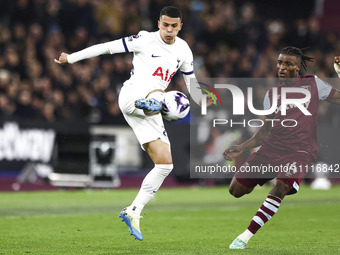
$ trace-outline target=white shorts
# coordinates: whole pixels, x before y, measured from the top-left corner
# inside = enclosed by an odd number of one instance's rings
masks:
[[[119,95],[118,103],[121,110],[127,122],[133,130],[137,138],[143,149],[143,144],[160,139],[164,142],[170,145],[170,141],[169,140],[166,132],[161,114],[157,114],[152,116],[146,116],[142,109],[135,108],[134,104],[135,100],[147,97],[146,96],[150,92],[131,84],[125,84],[122,88]]]

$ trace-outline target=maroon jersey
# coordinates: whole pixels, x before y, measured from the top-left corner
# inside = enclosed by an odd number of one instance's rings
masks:
[[[282,151],[293,152],[291,151],[307,153],[315,160],[317,153],[317,121],[319,100],[325,100],[330,97],[335,93],[335,89],[328,84],[313,75],[300,77],[293,84],[284,84],[278,83],[277,86],[278,98],[277,107],[274,113],[268,116],[267,119],[274,119],[280,121],[272,121],[271,135],[265,140],[263,146],[270,149],[276,149]],[[286,115],[281,115],[281,90],[284,86],[288,87],[304,88],[310,91],[311,95],[310,101],[304,104],[305,107],[312,115],[305,115],[299,108],[294,105],[286,105]],[[264,101],[264,109],[269,109],[273,98],[273,91],[272,89],[267,92]],[[292,99],[304,98],[306,96],[301,93],[288,93],[285,98]]]

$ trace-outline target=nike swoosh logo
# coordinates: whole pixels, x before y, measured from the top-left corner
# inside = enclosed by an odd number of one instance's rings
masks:
[[[159,56],[152,54],[153,59],[155,57],[162,57],[160,56]]]

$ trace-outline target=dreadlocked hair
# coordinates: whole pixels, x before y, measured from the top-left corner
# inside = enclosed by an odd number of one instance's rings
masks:
[[[309,57],[303,54],[302,50],[308,49],[306,48],[300,49],[296,47],[290,46],[283,48],[280,53],[281,54],[286,54],[288,55],[297,56],[301,58],[301,64],[305,71],[307,69],[307,65],[306,61],[313,62],[313,60],[314,58]]]

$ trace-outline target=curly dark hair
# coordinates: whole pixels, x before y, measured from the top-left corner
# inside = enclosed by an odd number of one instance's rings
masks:
[[[307,48],[300,49],[296,47],[290,46],[283,48],[280,53],[281,54],[285,54],[300,57],[301,61],[301,64],[305,71],[307,69],[307,65],[306,61],[313,62],[313,60],[314,58],[304,55],[302,51],[306,49]]]

